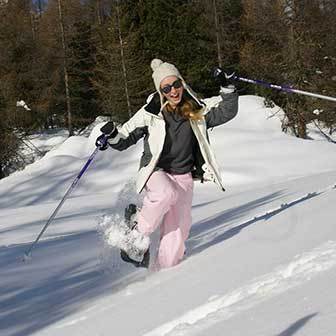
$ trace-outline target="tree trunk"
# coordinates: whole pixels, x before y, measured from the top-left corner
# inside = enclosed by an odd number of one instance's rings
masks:
[[[5,172],[4,174],[3,169],[1,165],[0,166],[0,181],[1,179],[6,177]]]
[[[298,137],[303,139],[307,139],[307,132],[306,121],[304,119],[303,115],[298,111],[298,121],[297,123]],[[300,107],[297,107],[298,110]]]
[[[102,23],[101,12],[100,5],[101,7],[100,2],[100,0],[96,0],[96,9],[97,19],[98,25],[101,25]]]
[[[63,16],[61,1],[62,0],[58,0],[58,5],[59,19],[61,35],[62,46],[63,54],[63,64],[64,78],[65,88],[66,100],[67,112],[68,126],[69,136],[73,135],[72,121],[71,106],[70,100],[69,85],[69,80],[67,66],[67,56],[66,43],[64,27]]]
[[[123,46],[123,41],[121,32],[120,21],[119,9],[119,5],[117,4],[116,6],[117,22],[118,35],[119,37],[120,51],[122,66],[125,93],[127,104],[129,117],[133,116],[132,115],[132,112],[129,94],[128,87],[127,75],[125,59],[124,51]]]
[[[213,7],[215,23],[216,37],[217,52],[218,64],[221,68],[222,66],[222,59],[220,43],[219,30],[218,16],[217,11],[217,7],[216,0],[213,0]]]

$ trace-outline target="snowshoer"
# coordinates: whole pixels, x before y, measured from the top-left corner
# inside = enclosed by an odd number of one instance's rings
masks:
[[[160,241],[157,260],[157,265],[161,268],[171,267],[179,263],[185,254],[185,242],[188,237],[191,225],[191,211],[194,179],[205,180],[213,180],[224,192],[224,187],[219,168],[209,142],[207,129],[223,124],[234,118],[238,110],[238,95],[234,87],[222,76],[220,94],[222,99],[217,106],[210,107],[200,100],[185,81],[176,67],[172,64],[156,59],[151,61],[152,76],[156,90],[147,100],[146,104],[127,122],[117,129],[113,122],[109,122],[100,129],[104,133],[96,139],[96,145],[103,151],[109,146],[121,152],[141,139],[145,142],[136,184],[137,192],[145,192],[143,203],[140,211],[136,213],[132,229],[147,237],[160,226]],[[127,252],[123,251],[124,257]]]

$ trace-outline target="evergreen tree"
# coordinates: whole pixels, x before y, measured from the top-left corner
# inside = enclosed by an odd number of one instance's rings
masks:
[[[28,2],[18,1],[13,0],[0,6],[0,15],[2,19],[0,22],[0,41],[1,45],[0,52],[0,73],[1,81],[0,85],[3,98],[3,111],[7,116],[7,123],[10,123],[11,127],[18,127],[27,130],[31,127],[34,121],[32,114],[26,113],[17,118],[16,101],[23,100],[33,108],[36,102],[38,96],[39,86],[37,75],[38,71],[37,56],[37,43],[35,39],[31,18],[31,10]]]
[[[165,61],[175,64],[193,88],[204,95],[209,95],[209,71],[216,62],[216,47],[213,41],[208,35],[209,29],[209,22],[207,19],[203,2],[199,1],[184,1],[176,0],[167,2],[163,0],[143,0],[141,8],[141,24],[143,31],[143,36],[145,57],[148,63],[153,58],[160,58]]]
[[[75,126],[82,126],[86,125],[96,117],[98,113],[97,100],[96,93],[92,81],[95,65],[95,48],[92,37],[92,29],[90,24],[84,21],[74,22],[74,30],[69,43],[69,62],[70,94],[71,98],[74,123]]]
[[[144,58],[142,42],[142,36],[139,17],[138,6],[136,1],[125,1],[121,2],[115,1],[112,6],[110,16],[97,30],[97,61],[95,79],[95,86],[98,93],[103,112],[112,116],[116,121],[123,122],[136,112],[139,107],[144,104],[144,98],[149,94],[148,85],[150,78],[149,65],[144,62]]]
[[[335,35],[327,33],[335,26],[335,21],[328,20],[327,11],[323,9],[322,2],[318,0],[304,1],[289,1],[279,0],[262,2],[254,0],[243,1],[244,7],[244,12],[242,25],[243,43],[240,53],[240,65],[242,72],[246,72],[249,76],[265,80],[269,82],[285,84],[308,91],[326,93],[323,89],[328,81],[328,76],[321,76],[321,65],[327,64],[324,59],[325,52],[332,54],[330,45],[334,46]],[[306,126],[314,117],[313,110],[323,106],[331,105],[320,100],[298,95],[293,95],[259,87],[254,87],[255,92],[272,99],[285,110],[287,118],[285,127],[289,128],[297,137],[307,138]],[[333,37],[328,41],[328,34]]]
[[[29,104],[32,108],[35,104],[39,85],[36,75],[37,71],[36,60],[36,53],[37,45],[34,34],[34,28],[32,22],[30,3],[26,1],[13,0],[8,2],[1,2],[0,7],[0,99],[0,130],[1,134],[0,145],[0,178],[8,174],[12,162],[17,155],[18,141],[17,132],[30,132],[34,123],[34,114],[21,108],[16,106],[17,101],[23,100]]]

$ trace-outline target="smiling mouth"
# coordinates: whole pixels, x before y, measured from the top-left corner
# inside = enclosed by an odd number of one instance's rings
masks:
[[[169,96],[173,99],[176,99],[180,97],[180,94],[178,93],[174,94],[172,94]]]

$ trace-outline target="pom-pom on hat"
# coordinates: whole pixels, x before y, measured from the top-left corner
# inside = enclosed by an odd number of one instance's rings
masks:
[[[152,77],[155,85],[156,90],[160,93],[160,84],[163,79],[170,76],[175,76],[183,80],[183,79],[178,70],[174,65],[163,61],[159,59],[153,59],[151,63],[151,67],[153,71]]]

